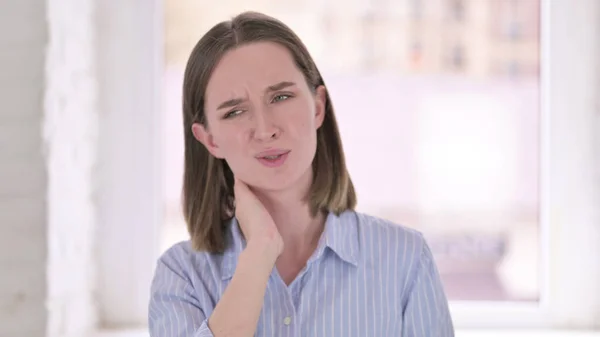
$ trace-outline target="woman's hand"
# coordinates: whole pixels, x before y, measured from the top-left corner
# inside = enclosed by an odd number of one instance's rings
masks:
[[[283,240],[272,218],[264,206],[247,185],[236,177],[234,184],[235,208],[235,215],[240,225],[242,231],[247,242],[247,246],[265,253],[274,260],[280,255],[283,250]]]

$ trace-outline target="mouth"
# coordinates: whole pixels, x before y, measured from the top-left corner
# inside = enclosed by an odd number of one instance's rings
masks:
[[[282,165],[286,160],[290,151],[286,150],[279,150],[275,151],[270,151],[267,153],[263,153],[256,157],[262,164],[268,167],[278,167]]]
[[[256,155],[256,158],[261,159],[259,158],[270,159],[276,159],[290,152],[290,150],[278,149],[272,149],[270,150],[264,151]]]
[[[260,158],[268,160],[275,160],[280,158],[285,154],[281,154],[277,155],[273,155],[260,157]]]

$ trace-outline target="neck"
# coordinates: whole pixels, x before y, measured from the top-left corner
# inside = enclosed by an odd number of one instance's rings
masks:
[[[302,252],[315,246],[319,239],[323,230],[325,220],[325,216],[321,211],[315,216],[311,215],[309,202],[304,201],[310,187],[311,177],[309,176],[306,183],[300,184],[301,188],[296,187],[278,191],[255,191],[257,196],[270,214],[274,221],[284,242],[284,251],[292,254]]]

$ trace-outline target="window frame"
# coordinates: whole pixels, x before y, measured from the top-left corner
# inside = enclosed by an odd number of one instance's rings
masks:
[[[591,328],[600,323],[600,306],[595,299],[600,298],[600,265],[593,257],[600,256],[600,211],[593,205],[600,205],[600,188],[593,189],[588,186],[600,186],[600,175],[593,170],[600,165],[594,154],[600,147],[600,142],[593,132],[600,133],[599,102],[592,102],[595,93],[600,91],[600,71],[590,71],[590,65],[600,69],[598,48],[592,52],[593,41],[600,41],[600,3],[593,0],[584,1],[578,6],[571,6],[568,0],[541,0],[541,158],[541,289],[541,299],[539,304],[486,302],[451,302],[450,307],[457,328]],[[99,81],[101,90],[99,97],[103,109],[101,119],[98,207],[100,224],[98,231],[98,307],[103,328],[126,327],[144,327],[147,320],[147,298],[156,260],[159,254],[159,241],[164,214],[163,195],[164,190],[161,163],[163,156],[162,136],[163,50],[163,5],[161,0],[124,3],[101,2],[97,13],[99,52],[97,56],[100,68]],[[581,50],[590,50],[589,56]]]

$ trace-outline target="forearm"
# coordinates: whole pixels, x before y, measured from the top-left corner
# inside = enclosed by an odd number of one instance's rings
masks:
[[[208,321],[210,329],[216,337],[225,336],[253,336],[255,332],[262,307],[268,280],[276,260],[276,255],[269,249],[268,245],[249,243],[247,248],[240,255],[234,276],[214,310]]]

